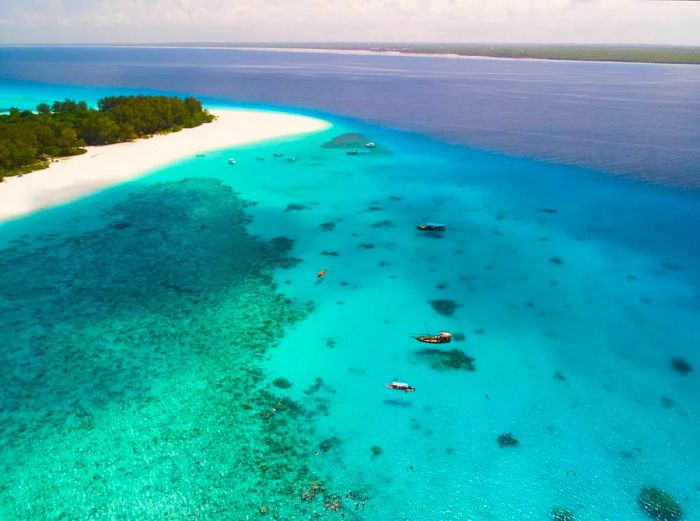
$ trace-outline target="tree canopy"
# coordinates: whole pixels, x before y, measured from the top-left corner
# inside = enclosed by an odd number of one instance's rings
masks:
[[[5,115],[0,115],[0,178],[46,167],[48,158],[75,155],[85,152],[85,145],[100,145],[126,141],[157,133],[170,132],[193,127],[212,121],[213,117],[202,106],[200,101],[193,97],[182,98],[159,96],[116,96],[99,99],[97,109],[88,108],[86,102],[67,99],[49,104],[43,103],[38,105],[35,112],[13,108]]]

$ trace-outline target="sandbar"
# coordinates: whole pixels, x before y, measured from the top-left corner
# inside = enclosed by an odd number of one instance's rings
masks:
[[[324,120],[292,113],[242,109],[218,109],[209,111],[216,116],[215,121],[193,128],[123,143],[88,147],[85,154],[60,159],[51,163],[48,168],[19,176],[7,177],[0,185],[0,221],[16,218],[32,212],[68,202],[115,184],[133,179],[168,163],[209,151],[278,138],[315,132],[330,128],[330,123]]]

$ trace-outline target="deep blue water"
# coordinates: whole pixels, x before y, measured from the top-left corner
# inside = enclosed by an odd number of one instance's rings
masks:
[[[700,199],[693,180],[700,165],[692,138],[697,132],[696,69],[638,65],[491,61],[190,50],[91,49],[1,49],[0,103],[27,106],[67,95],[93,100],[109,93],[154,91],[205,94],[215,103],[285,104],[360,117],[329,117],[334,127],[316,135],[208,153],[70,204],[0,225],[0,517],[24,519],[81,518],[170,519],[340,519],[341,511],[328,508],[340,499],[347,520],[561,521],[551,511],[563,506],[579,521],[642,521],[649,519],[638,505],[640,488],[651,485],[669,491],[691,521],[700,513],[699,377],[700,357]],[[421,347],[409,335],[443,328],[455,332],[453,359]],[[338,134],[359,131],[380,146],[355,156],[323,145]],[[422,235],[413,226],[424,219],[448,222],[445,236]],[[419,389],[409,396],[390,392],[382,384],[404,378]],[[577,84],[588,96],[565,104],[560,93]],[[495,131],[477,133],[471,113]],[[509,433],[519,444],[500,447],[498,437]],[[393,130],[362,119],[423,132],[428,135]],[[293,163],[273,156],[276,151],[298,158]],[[645,160],[630,152],[639,141]],[[547,137],[532,141],[533,128]]]
[[[505,60],[477,60],[397,56],[371,56],[290,52],[183,49],[89,48],[4,48],[0,48],[0,80],[40,81],[48,83],[143,88],[194,93],[201,96],[319,110],[356,117],[362,120],[427,134],[451,142],[593,168],[603,171],[644,178],[659,183],[698,188],[700,184],[700,66]]]

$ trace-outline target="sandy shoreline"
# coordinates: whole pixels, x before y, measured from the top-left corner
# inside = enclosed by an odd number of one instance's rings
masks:
[[[15,218],[37,210],[64,203],[107,187],[139,176],[167,163],[208,151],[281,137],[319,131],[329,127],[330,123],[319,119],[288,113],[238,109],[217,109],[210,112],[218,117],[214,122],[168,135],[160,135],[132,142],[93,147],[87,147],[87,153],[53,162],[48,169],[33,172],[22,176],[9,177],[0,183],[0,221]]]

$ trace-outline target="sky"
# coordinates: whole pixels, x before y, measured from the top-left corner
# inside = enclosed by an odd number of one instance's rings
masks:
[[[532,43],[611,43],[700,45],[700,1],[690,0],[0,0],[0,43],[133,43],[200,42],[364,41]]]

